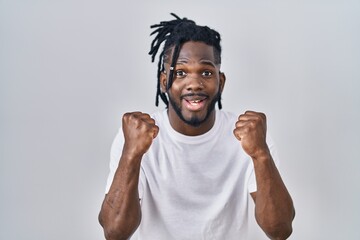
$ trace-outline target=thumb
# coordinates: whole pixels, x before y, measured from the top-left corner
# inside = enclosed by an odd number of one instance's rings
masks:
[[[154,140],[157,136],[159,132],[159,127],[156,125],[154,125],[153,130],[153,138]]]

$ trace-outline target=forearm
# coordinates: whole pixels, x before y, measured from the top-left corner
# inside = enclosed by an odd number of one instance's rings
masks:
[[[267,235],[272,239],[285,239],[292,233],[292,221],[294,217],[294,209],[291,197],[286,188],[271,156],[269,152],[267,152],[257,159],[253,159],[256,177],[257,186],[255,210],[255,214],[257,222]]]
[[[139,225],[141,218],[140,202],[139,201],[138,188],[140,165],[140,160],[136,161],[136,164],[127,157],[122,156],[117,170],[114,177],[113,182],[108,193],[105,197],[99,216],[100,224],[103,226],[106,239],[113,240],[128,239],[133,233]]]

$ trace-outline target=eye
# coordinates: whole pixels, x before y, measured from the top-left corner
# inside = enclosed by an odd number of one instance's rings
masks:
[[[204,77],[211,77],[212,76],[212,72],[207,70],[203,72],[202,75]]]
[[[187,75],[185,71],[181,70],[177,70],[175,73],[175,76],[178,77],[185,77]]]

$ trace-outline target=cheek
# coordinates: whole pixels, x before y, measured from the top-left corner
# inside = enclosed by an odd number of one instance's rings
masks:
[[[221,91],[221,86],[219,81],[215,80],[214,81],[214,82],[210,83],[212,84],[209,84],[206,86],[208,91],[211,92],[209,91],[216,93],[220,91]]]
[[[173,83],[170,89],[169,88],[169,92],[172,96],[177,95],[181,95],[181,92],[182,88],[181,84],[174,82]]]

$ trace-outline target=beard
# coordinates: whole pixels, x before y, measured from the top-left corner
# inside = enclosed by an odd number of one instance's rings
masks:
[[[180,103],[178,106],[177,104],[170,94],[168,94],[169,100],[170,103],[176,113],[181,120],[187,124],[194,127],[198,127],[203,123],[207,121],[213,111],[214,111],[216,102],[221,99],[221,92],[219,91],[216,96],[212,99],[207,109],[207,111],[205,117],[202,119],[196,116],[192,116],[190,119],[186,119],[183,115],[182,113],[182,109]]]

